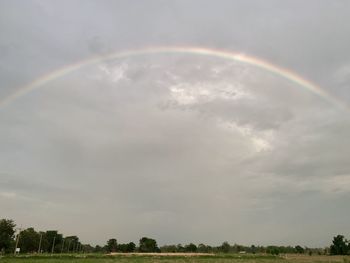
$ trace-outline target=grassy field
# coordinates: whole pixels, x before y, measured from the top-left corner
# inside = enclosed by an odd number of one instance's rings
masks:
[[[170,256],[151,255],[153,256],[137,255],[115,255],[111,256],[107,255],[98,255],[94,254],[92,255],[67,255],[57,256],[43,255],[37,256],[23,255],[14,257],[12,256],[0,258],[0,263],[42,263],[46,262],[53,263],[65,263],[69,262],[84,263],[112,263],[116,262],[125,263],[149,263],[153,262],[166,263],[212,263],[216,262],[223,263],[233,262],[240,263],[314,263],[350,263],[350,256],[319,256],[297,255],[270,256],[266,255],[239,255],[235,254],[223,255],[217,254],[219,255],[183,256],[185,255],[177,256],[172,255]]]

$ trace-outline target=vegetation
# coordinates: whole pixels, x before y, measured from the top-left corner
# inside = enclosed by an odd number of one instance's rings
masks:
[[[160,250],[157,245],[157,243],[155,239],[147,238],[148,237],[144,237],[140,239],[139,244],[140,244],[139,249],[140,252],[160,252]]]
[[[1,219],[3,220],[0,220],[0,251],[3,253],[9,252],[12,247],[13,243],[14,236],[15,230],[14,231],[15,225],[16,224],[12,221],[14,220]]]
[[[5,263],[47,263],[65,263],[69,262],[82,263],[112,263],[116,262],[121,263],[188,263],[236,263],[346,263],[350,262],[349,257],[347,258],[337,256],[333,257],[325,256],[318,256],[298,255],[286,258],[285,257],[266,255],[253,255],[249,254],[245,255],[235,254],[221,254],[201,256],[185,256],[181,255],[161,256],[127,255],[123,256],[121,255],[111,256],[99,254],[79,255],[69,255],[58,255],[54,256],[46,255],[30,255],[32,256],[20,255],[15,257],[11,256],[0,258],[0,262]]]
[[[108,252],[116,252],[117,250],[117,240],[115,238],[111,238],[113,239],[109,239],[107,242],[106,249]]]
[[[338,235],[333,238],[333,242],[331,246],[330,247],[330,253],[333,255],[346,255],[350,254],[350,243],[349,241],[345,239],[343,235]]]
[[[198,245],[191,243],[184,245],[180,244],[174,245],[166,245],[159,247],[155,239],[147,237],[142,237],[139,241],[138,248],[134,242],[122,244],[117,242],[116,238],[109,239],[104,246],[97,245],[94,247],[88,244],[81,243],[78,236],[73,235],[69,236],[65,236],[56,230],[37,231],[32,227],[19,231],[16,233],[14,221],[9,219],[0,219],[0,248],[1,254],[10,254],[14,253],[16,247],[20,248],[20,254],[58,254],[62,255],[76,253],[76,254],[97,253],[104,254],[114,252],[128,253],[132,252],[155,253],[203,253],[226,254],[268,254],[272,255],[287,254],[294,254],[317,255],[327,254],[336,255],[346,255],[350,254],[350,242],[342,235],[335,236],[329,249],[309,248],[298,245],[294,247],[290,246],[244,246],[236,244],[231,245],[226,241],[218,246],[214,246],[206,245],[202,243]]]

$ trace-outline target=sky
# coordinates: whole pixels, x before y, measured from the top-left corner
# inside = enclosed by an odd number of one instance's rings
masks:
[[[56,229],[66,235],[78,235],[83,243],[104,244],[110,238],[117,238],[119,242],[137,242],[143,236],[155,238],[159,244],[196,243],[219,245],[225,240],[233,244],[327,246],[335,235],[342,234],[349,238],[350,157],[350,52],[350,2],[325,0],[207,1],[164,1],[93,1],[87,0],[37,1],[1,0],[0,5],[0,218],[13,218],[19,227],[34,227],[38,230]],[[102,58],[108,54],[161,46],[203,48],[248,56],[287,70],[319,87],[327,96],[321,96],[286,78],[255,65],[221,57],[187,53],[147,53],[106,60]],[[3,106],[1,101],[21,91],[34,81],[90,58],[101,58],[90,64],[81,63],[79,68],[51,78],[40,86],[17,97]]]

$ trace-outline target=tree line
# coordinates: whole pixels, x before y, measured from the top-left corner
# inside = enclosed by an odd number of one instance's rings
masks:
[[[182,253],[186,252],[197,253],[249,253],[253,254],[258,253],[263,253],[276,255],[281,254],[294,253],[303,254],[305,253],[310,255],[317,254],[345,255],[350,254],[350,242],[342,235],[335,236],[331,245],[329,248],[311,248],[303,247],[299,245],[295,246],[245,246],[236,244],[232,245],[227,242],[223,242],[220,246],[211,246],[202,243],[198,245],[192,243],[184,245],[180,244],[174,245],[164,245],[159,247],[155,239],[147,237],[142,237],[139,241],[138,247],[134,242],[124,243],[118,243],[117,238],[110,238],[103,247],[99,245],[93,246],[80,242],[79,237],[74,235],[69,236],[65,236],[56,230],[37,231],[32,227],[27,228],[16,232],[16,225],[13,220],[7,219],[0,219],[0,251],[2,254],[9,253],[15,253],[16,249],[20,253],[106,253],[117,252],[128,253],[133,252]]]
[[[16,235],[16,225],[13,220],[7,219],[0,219],[0,249],[1,253],[14,253],[17,247],[20,253],[72,253],[84,250],[88,245],[82,244],[77,236],[64,236],[56,230],[37,231],[32,227],[25,229],[20,229]]]

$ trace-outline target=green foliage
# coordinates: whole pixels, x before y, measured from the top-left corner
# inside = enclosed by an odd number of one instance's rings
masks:
[[[93,253],[95,248],[89,244],[82,244],[82,247],[81,252],[84,253]]]
[[[184,246],[181,245],[183,244],[179,244],[176,246],[177,248],[176,252],[180,252],[181,253],[185,252],[185,250]]]
[[[195,244],[191,243],[185,246],[185,251],[188,252],[197,252],[197,246]]]
[[[0,251],[1,253],[8,252],[13,248],[14,240],[15,226],[16,226],[13,220],[5,219],[1,219],[0,222]]]
[[[321,254],[346,255],[350,253],[350,242],[342,235],[338,235],[333,238],[332,245],[328,248],[323,249],[311,248],[304,248],[298,245],[294,247],[288,246],[267,246],[269,247],[250,245],[252,246],[244,246],[236,244],[231,245],[227,242],[223,242],[220,246],[210,246],[202,243],[197,246],[192,243],[185,245],[169,245],[163,246],[159,249],[155,239],[144,237],[140,239],[139,248],[136,250],[136,246],[133,242],[122,244],[118,244],[116,239],[110,239],[104,247],[99,246],[93,247],[87,244],[80,244],[78,236],[70,236],[64,237],[55,230],[43,232],[37,232],[31,227],[22,231],[19,235],[19,241],[18,246],[21,250],[21,253],[36,253],[39,249],[40,243],[40,253],[78,253],[82,252],[87,253],[95,253],[118,252],[128,253],[137,251],[142,252],[178,252],[220,253],[220,255],[232,255],[236,253],[242,254],[246,253],[251,255],[256,253],[260,254],[265,253],[275,256],[275,255],[291,253],[308,254],[311,256],[314,254],[323,255]],[[15,235],[15,224],[12,220],[0,219],[0,251],[9,253],[14,251]]]
[[[331,256],[332,255],[347,255],[350,250],[349,248],[350,244],[346,244],[349,242],[347,241],[346,241],[343,235],[338,235],[333,238],[332,246],[331,244],[330,249]]]
[[[175,245],[165,245],[161,247],[160,248],[161,252],[164,253],[173,253],[177,252],[177,246]]]
[[[257,247],[255,245],[251,245],[250,250],[249,252],[253,254],[255,254],[257,251]]]
[[[117,250],[118,245],[117,243],[117,239],[113,238],[111,240],[110,238],[107,242],[107,243],[106,247],[108,252],[116,252]]]
[[[74,253],[78,251],[79,251],[79,246],[82,244],[79,242],[79,238],[76,236],[68,236],[63,239],[65,240],[64,242],[63,251],[68,253],[72,252]],[[62,250],[62,245],[61,248]]]
[[[157,245],[157,243],[155,239],[147,238],[148,237],[144,237],[140,239],[139,244],[139,251],[142,252],[160,252],[160,250]]]
[[[92,252],[94,248],[88,245],[83,245],[79,242],[79,238],[76,236],[69,236],[65,238],[55,230],[51,230],[44,232],[38,232],[34,230],[34,228],[30,227],[20,232],[19,235],[18,247],[21,249],[19,253],[37,253],[39,250],[39,243],[40,245],[40,253],[44,253],[79,252],[85,249]],[[9,253],[13,253],[14,249],[15,239],[14,235],[15,231],[14,229],[15,225],[13,220],[0,219],[0,251]]]
[[[303,254],[305,251],[305,249],[299,245],[295,246],[295,249],[298,254]]]
[[[130,243],[122,244],[118,244],[117,247],[117,251],[120,252],[127,253],[134,252],[136,248],[136,247],[135,243],[131,242]]]
[[[220,248],[222,253],[229,253],[230,251],[231,246],[230,245],[226,240],[225,242],[223,242]]]
[[[38,251],[40,238],[40,234],[35,231],[34,228],[29,228],[22,231],[21,230],[18,246],[21,250],[21,252],[25,253],[36,252]]]
[[[101,245],[96,245],[93,250],[94,253],[103,253],[107,252],[106,249],[106,245],[105,247],[99,246]]]
[[[266,250],[267,253],[273,255],[278,255],[280,254],[280,250],[279,247],[275,246],[268,246]]]
[[[197,250],[199,253],[211,253],[213,249],[211,246],[203,244],[204,243],[202,243],[198,245]]]

